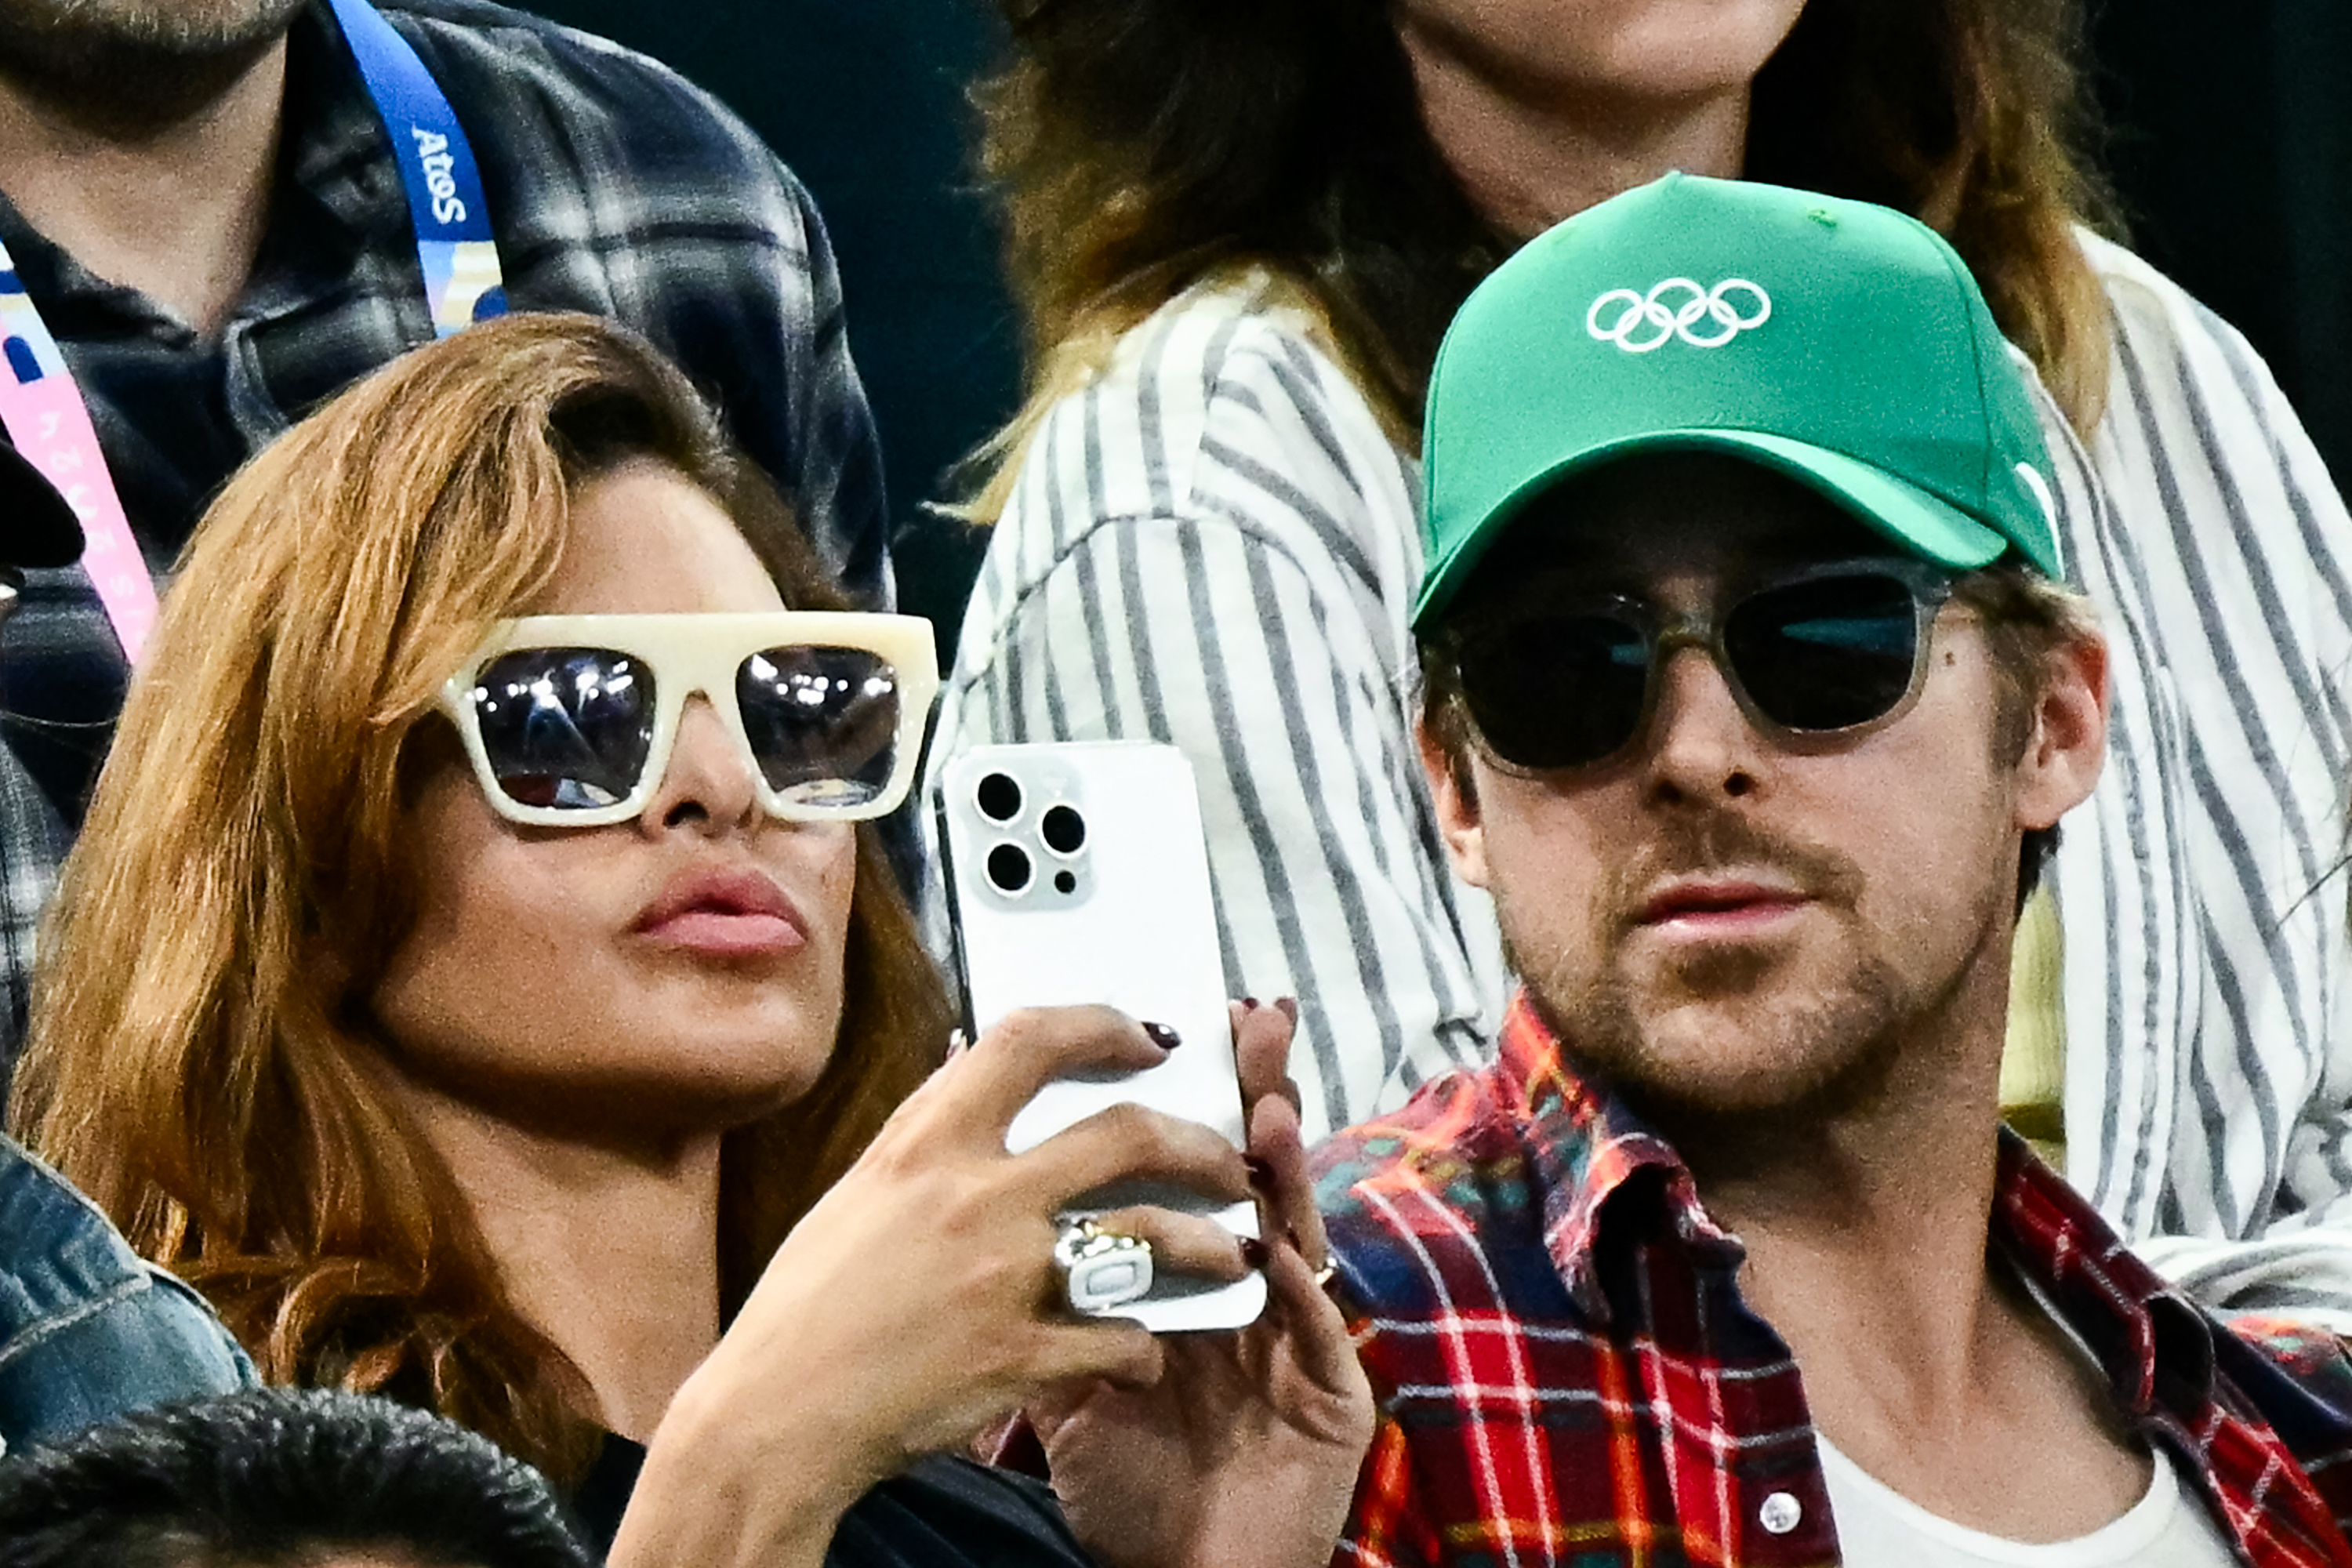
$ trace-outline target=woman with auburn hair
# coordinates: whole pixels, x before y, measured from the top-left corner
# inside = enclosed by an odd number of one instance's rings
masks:
[[[195,532],[58,898],[13,1110],[27,1139],[111,1215],[139,1250],[205,1292],[270,1380],[385,1393],[457,1418],[551,1471],[608,1534],[646,1465],[615,1562],[858,1562],[1071,1560],[1071,1537],[1044,1490],[939,1453],[1037,1394],[1118,1381],[1118,1409],[1228,1436],[1235,1463],[1154,1479],[1199,1524],[1169,1555],[1214,1538],[1238,1506],[1268,1563],[1320,1561],[1343,1513],[1369,1414],[1343,1332],[1307,1260],[1322,1256],[1282,1076],[1285,1015],[1255,1008],[1236,1021],[1271,1235],[1298,1237],[1250,1252],[1210,1222],[1150,1208],[1115,1216],[1172,1268],[1226,1279],[1263,1263],[1276,1301],[1257,1326],[1167,1354],[1137,1326],[1055,1310],[1055,1212],[1111,1178],[1150,1175],[1234,1199],[1253,1188],[1243,1155],[1209,1130],[1126,1107],[1011,1157],[1004,1124],[1046,1078],[1157,1062],[1166,1037],[1110,1013],[1067,1009],[1011,1020],[935,1073],[950,1015],[879,849],[874,820],[905,794],[934,680],[925,622],[849,612],[681,377],[638,339],[586,317],[513,317],[418,351],[338,397],[241,472]],[[1171,1375],[1242,1359],[1274,1381]],[[1112,1509],[1075,1511],[1118,1540]]]
[[[2244,341],[2136,257],[2093,232],[2105,204],[2082,155],[2074,0],[1003,0],[1012,59],[983,92],[986,166],[1001,188],[1032,360],[1030,400],[985,455],[994,465],[972,510],[995,527],[943,699],[932,776],[967,748],[1007,740],[1149,735],[1182,745],[1200,771],[1234,989],[1297,995],[1309,1132],[1388,1109],[1426,1078],[1488,1052],[1502,990],[1491,912],[1446,869],[1417,758],[1409,610],[1421,584],[1417,430],[1433,353],[1456,305],[1501,258],[1549,225],[1669,171],[1750,178],[1877,202],[1916,215],[1950,239],[2040,378],[2068,571],[2114,619],[2116,725],[2106,776],[2069,826],[2046,901],[2022,927],[2011,1108],[2144,1254],[2222,1306],[2352,1313],[2352,963],[2337,900],[2310,896],[2329,876],[2352,731],[2352,521],[2294,415]],[[1716,335],[1754,307],[1744,296],[1630,276],[1610,329]]]

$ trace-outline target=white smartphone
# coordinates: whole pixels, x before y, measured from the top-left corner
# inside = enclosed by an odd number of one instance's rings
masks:
[[[975,748],[948,768],[937,810],[972,1037],[1019,1007],[1101,1004],[1178,1031],[1181,1043],[1160,1067],[1108,1079],[1066,1079],[1047,1085],[1011,1124],[1006,1145],[1018,1153],[1110,1105],[1130,1101],[1210,1126],[1239,1149],[1246,1141],[1195,780],[1187,758],[1175,747],[1146,742],[1072,742]],[[1149,1294],[1112,1311],[1157,1332],[1238,1328],[1263,1311],[1267,1287],[1258,1272],[1230,1285],[1161,1271]],[[1213,1217],[1241,1237],[1255,1237],[1259,1225],[1253,1203],[1226,1204],[1165,1184],[1133,1184],[1085,1195],[1066,1218],[1143,1202]]]

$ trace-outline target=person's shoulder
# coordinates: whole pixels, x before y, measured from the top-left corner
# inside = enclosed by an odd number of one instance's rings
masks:
[[[536,118],[571,133],[609,129],[648,154],[705,161],[704,179],[730,184],[749,179],[775,185],[798,199],[799,188],[753,132],[717,99],[661,62],[614,41],[488,0],[380,0],[383,9],[418,46],[487,160],[500,155],[499,129]],[[546,151],[543,139],[533,136],[531,152]]]
[[[1444,1300],[1459,1309],[1461,1280],[1496,1280],[1497,1260],[1539,1241],[1544,1203],[1539,1176],[1496,1068],[1457,1070],[1429,1081],[1395,1112],[1339,1131],[1310,1152],[1310,1169],[1333,1253],[1346,1276],[1345,1291],[1360,1312],[1375,1321],[1426,1316]]]
[[[2125,511],[2178,507],[2171,492],[2199,493],[2209,481],[2239,495],[2235,530],[2202,531],[2213,542],[2235,544],[2261,539],[2263,551],[2307,552],[2320,537],[2303,512],[2307,505],[2334,509],[2336,490],[2267,362],[2242,331],[2144,258],[2085,232],[2079,237],[2110,305],[2116,374],[2110,378],[2105,419],[2110,426],[2137,422],[2142,438],[2116,443],[2095,441],[2092,450],[2112,497]],[[2281,489],[2282,479],[2300,500]]]
[[[54,1171],[10,1141],[0,1139],[0,1435],[12,1444],[40,1439],[148,1405],[228,1391],[252,1382],[251,1366],[207,1305],[186,1285],[142,1260],[98,1208]]]
[[[379,0],[381,10],[436,46],[457,49],[467,58],[484,58],[510,65],[551,65],[578,68],[583,75],[604,78],[708,103],[715,101],[663,63],[615,42],[491,0]]]
[[[1196,358],[1211,398],[1240,403],[1264,416],[1280,408],[1307,411],[1378,433],[1378,419],[1362,390],[1340,363],[1311,302],[1301,289],[1258,269],[1206,280],[1173,300],[1122,343],[1122,353]]]
[[[145,1298],[142,1309],[164,1317],[191,1316],[218,1331],[217,1320],[197,1294],[177,1278],[142,1259],[98,1205],[53,1168],[13,1140],[0,1135],[0,1363],[8,1359],[12,1340],[50,1334],[63,1322]]]
[[[2220,348],[2251,358],[2254,353],[2241,333],[2184,287],[2137,252],[2086,229],[2077,229],[2077,239],[2102,289],[2120,332],[2137,354],[2178,359],[2189,353]]]
[[[1360,389],[1337,362],[1307,310],[1264,273],[1249,272],[1202,281],[1171,299],[1120,337],[1100,369],[1055,411],[1076,415],[1087,399],[1129,407],[1149,405],[1164,438],[1196,445],[1206,439],[1234,440],[1236,426],[1263,431],[1276,445],[1295,440],[1314,425],[1387,445],[1377,418]]]
[[[2221,1331],[2253,1352],[2261,1363],[2274,1369],[2309,1394],[2342,1414],[2347,1423],[2352,1423],[2352,1346],[2339,1334],[2325,1327],[2298,1320],[2262,1313],[2240,1313],[2217,1322]]]
[[[1022,444],[1021,471],[1001,526],[1015,536],[1049,528],[1066,546],[1105,520],[1171,516],[1244,521],[1253,531],[1316,550],[1382,551],[1412,536],[1415,525],[1409,461],[1391,441],[1368,401],[1324,342],[1311,318],[1263,274],[1242,272],[1195,284],[1131,328],[1052,403]]]
[[[58,1173],[12,1140],[0,1137],[0,1279],[10,1282],[0,1293],[0,1347],[11,1337],[50,1319],[121,1292],[144,1279],[142,1263],[97,1206]]]
[[[2075,238],[2095,275],[2110,296],[2138,296],[2153,308],[2168,310],[2195,307],[2195,300],[2186,289],[2138,253],[2125,245],[2085,227],[2076,227]]]
[[[608,39],[492,0],[376,0],[388,17],[405,23],[435,43],[455,43],[472,49],[522,54],[526,59],[548,59],[619,73],[668,89],[682,89],[698,98],[709,98],[660,61]]]
[[[2224,1375],[2237,1398],[2247,1403],[2277,1435],[2308,1475],[2321,1484],[2340,1516],[2352,1503],[2352,1344],[2326,1328],[2281,1317],[2242,1313],[2215,1323],[2216,1370]]]

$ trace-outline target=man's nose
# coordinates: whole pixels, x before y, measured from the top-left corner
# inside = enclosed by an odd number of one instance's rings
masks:
[[[1658,790],[1693,799],[1744,795],[1754,786],[1759,737],[1707,648],[1686,644],[1666,652],[1657,677],[1660,686],[1644,743],[1645,762]]]

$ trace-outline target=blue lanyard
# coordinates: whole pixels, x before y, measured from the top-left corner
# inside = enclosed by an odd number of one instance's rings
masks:
[[[507,311],[502,276],[475,157],[449,101],[411,46],[366,0],[329,0],[392,143],[404,185],[427,299],[437,336],[448,336],[472,323]]]
[[[436,335],[445,337],[507,310],[500,268],[475,159],[450,104],[411,47],[366,0],[330,0],[391,141],[404,183],[423,279]],[[24,288],[5,247],[0,247],[0,418],[16,447],[41,469],[80,518],[86,539],[83,565],[129,662],[137,665],[158,611],[155,590],[96,437],[88,406],[58,345]]]

